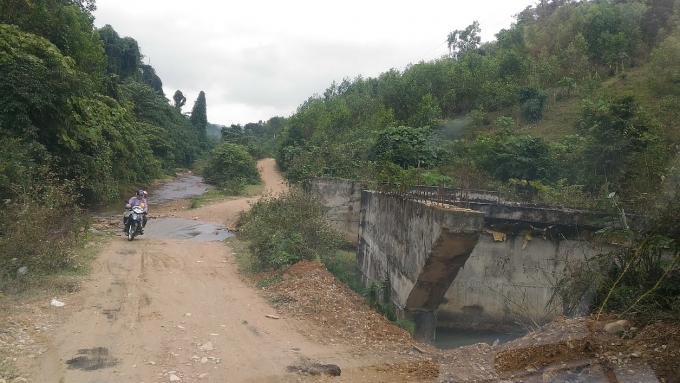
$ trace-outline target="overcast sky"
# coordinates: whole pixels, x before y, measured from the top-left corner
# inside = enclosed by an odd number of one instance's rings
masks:
[[[206,93],[208,120],[213,123],[225,125],[264,121],[274,116],[291,116],[300,104],[315,93],[320,94],[334,81],[339,82],[344,78],[374,77],[393,68],[402,70],[410,63],[435,59],[448,52],[446,38],[451,31],[465,28],[476,20],[480,22],[483,41],[490,41],[498,31],[511,25],[515,15],[537,1],[525,0],[432,0],[410,1],[380,0],[197,0],[189,1],[167,0],[96,0],[95,26],[112,25],[121,37],[129,36],[137,40],[147,63],[152,65],[163,82],[164,91],[170,100],[178,88],[188,99],[183,111],[190,111],[200,90]]]

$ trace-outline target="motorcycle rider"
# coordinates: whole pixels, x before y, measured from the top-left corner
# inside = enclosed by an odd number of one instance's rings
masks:
[[[143,208],[142,225],[140,232],[141,235],[145,232],[143,230],[147,222],[148,205],[146,199],[147,192],[141,189],[136,192],[136,194],[129,199],[126,205],[126,209],[130,209],[135,206],[139,206]],[[123,219],[124,226],[125,228],[127,217],[127,212]]]

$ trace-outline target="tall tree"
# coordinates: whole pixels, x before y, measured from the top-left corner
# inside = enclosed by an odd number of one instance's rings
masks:
[[[194,126],[200,129],[204,129],[208,121],[207,118],[207,109],[205,93],[201,91],[198,97],[193,106],[191,114],[190,121]]]
[[[456,30],[450,33],[447,38],[447,44],[452,57],[457,58],[466,53],[474,50],[478,48],[481,42],[481,29],[478,21],[474,21],[473,23],[463,30]]]
[[[140,49],[136,40],[130,37],[125,37],[121,38],[111,25],[107,25],[98,30],[99,37],[102,41],[107,59],[107,72],[110,74],[116,74],[122,80],[129,78],[140,80],[140,75],[144,82],[156,89],[160,81],[151,67],[143,68],[141,62],[142,56]]]
[[[150,65],[145,64],[141,64],[140,67],[142,78],[142,82],[151,87],[160,97],[165,97],[162,87],[163,86],[162,81],[156,73],[154,68]]]
[[[177,90],[174,94],[173,96],[174,106],[176,109],[181,109],[186,103],[186,98],[180,90]]]
[[[104,46],[105,53],[107,57],[107,73],[112,74],[120,75],[121,61],[121,50],[120,41],[121,39],[119,35],[111,25],[107,24],[98,30],[99,34]]]
[[[202,90],[194,104],[191,114],[190,119],[191,124],[195,127],[198,133],[198,137],[202,147],[205,148],[208,142],[207,137],[206,126],[208,122],[207,117],[207,109],[205,93]]]
[[[120,64],[121,64],[119,76],[123,79],[130,77],[137,79],[139,77],[135,77],[140,71],[141,60],[142,56],[138,44],[136,40],[130,37],[125,37],[120,40],[121,52],[121,59]]]

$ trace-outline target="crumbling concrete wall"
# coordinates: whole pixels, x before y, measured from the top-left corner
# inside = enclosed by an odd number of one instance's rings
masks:
[[[315,178],[310,182],[308,190],[310,194],[322,201],[323,204],[326,209],[326,216],[332,223],[344,236],[347,241],[358,244],[359,220],[361,197],[361,187],[358,182],[340,179],[330,178]]]
[[[559,296],[552,297],[558,282],[568,274],[567,270],[577,267],[587,259],[608,249],[594,247],[585,241],[574,239],[563,239],[557,240],[540,236],[523,234],[516,235],[487,231],[482,236],[466,263],[445,295],[438,311],[438,323],[439,327],[483,329],[503,329],[514,330],[519,327],[530,328],[563,314],[563,305]],[[584,310],[589,296],[584,296],[582,303]]]
[[[391,299],[401,314],[416,319],[416,338],[423,341],[432,341],[436,322],[434,313],[449,287],[473,250],[483,227],[483,214],[467,209],[436,206],[370,191],[362,191],[358,253],[357,260],[364,284],[389,282]]]
[[[565,267],[578,265],[591,256],[611,250],[593,247],[585,241],[566,238],[560,234],[545,237],[536,233],[513,230],[500,230],[494,233],[488,229],[482,236],[442,299],[437,311],[437,326],[450,328],[503,329],[514,330],[518,327],[552,319],[556,315],[563,315],[562,302],[558,299],[552,299],[555,285],[566,275]],[[384,282],[390,268],[397,271],[391,275],[389,281],[398,298],[394,303],[406,308],[407,291],[413,291],[414,277],[403,270],[413,269],[423,261],[411,256],[415,252],[431,252],[435,241],[443,232],[426,232],[425,226],[413,223],[432,219],[422,203],[403,201],[399,203],[412,203],[411,208],[396,207],[396,197],[383,196],[386,201],[395,198],[392,202],[375,203],[370,193],[362,202],[359,183],[334,179],[314,179],[312,191],[328,207],[328,216],[351,238],[361,237],[365,243],[360,243],[357,259],[365,284],[371,281]],[[511,216],[499,215],[506,219],[528,220],[526,226],[531,227],[534,221],[548,223],[564,220],[563,225],[580,225],[587,220],[581,219],[586,213],[552,209],[537,218],[527,213],[538,208],[517,206]],[[373,255],[373,250],[387,254],[402,254],[390,265],[386,257]],[[500,198],[492,194],[475,196],[480,199]],[[410,244],[404,248],[396,245],[400,241]],[[499,221],[498,216],[493,219],[486,218],[486,223]],[[567,238],[574,238],[577,232],[574,228]],[[487,215],[495,213],[481,209]],[[475,204],[470,204],[473,209],[480,208]],[[379,215],[376,209],[384,209]],[[417,299],[424,305],[422,297]],[[411,299],[416,300],[415,293]]]

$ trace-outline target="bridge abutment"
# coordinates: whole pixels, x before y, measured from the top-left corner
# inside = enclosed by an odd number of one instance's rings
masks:
[[[472,210],[454,207],[446,207],[404,199],[398,196],[388,195],[370,191],[362,191],[358,252],[357,259],[365,286],[374,283],[387,283],[390,289],[389,298],[402,313],[416,323],[416,339],[432,343],[436,326],[435,312],[454,279],[471,254],[483,229],[484,214]]]
[[[427,211],[427,204],[379,193],[362,194],[359,183],[338,179],[317,179],[312,182],[311,193],[323,201],[334,224],[350,238],[358,238],[357,264],[366,287],[374,281],[389,287],[400,318],[408,317],[417,322],[420,313],[431,311],[431,306],[424,297],[438,303],[435,322],[438,327],[461,329],[498,329],[515,331],[549,321],[557,315],[580,315],[587,306],[590,298],[587,294],[575,307],[565,307],[554,288],[560,280],[593,256],[611,250],[609,246],[593,244],[583,239],[603,227],[617,227],[611,216],[601,212],[592,212],[554,207],[536,207],[505,201],[499,193],[484,191],[466,191],[464,205],[484,214],[484,229],[471,254],[463,252],[457,257],[441,258],[436,248],[452,241],[446,239],[448,226],[429,232],[432,222],[444,222],[432,211]],[[418,187],[405,198],[434,198],[444,204],[461,203],[462,190]],[[414,254],[431,254],[428,263]],[[439,288],[449,285],[443,296],[439,297]],[[452,226],[452,233],[459,235],[464,231]],[[408,270],[424,270],[421,275],[415,275]],[[448,271],[454,271],[449,277],[439,274]],[[383,209],[387,215],[377,213],[377,209]],[[380,196],[378,204],[371,196]],[[441,282],[433,285],[433,278]],[[458,268],[456,262],[465,265]]]

